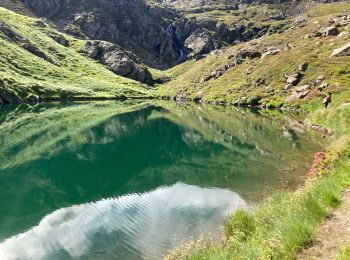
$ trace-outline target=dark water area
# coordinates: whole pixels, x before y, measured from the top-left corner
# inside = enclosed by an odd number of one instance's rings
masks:
[[[323,141],[320,134],[306,128],[294,117],[281,114],[270,115],[261,111],[255,112],[195,105],[178,105],[174,103],[124,102],[96,102],[90,103],[23,105],[0,108],[0,259],[159,259],[180,243],[209,233],[215,238],[220,238],[221,227],[226,217],[240,207],[250,208],[272,192],[282,188],[295,189],[304,181],[304,176],[311,164],[314,153],[321,150]]]

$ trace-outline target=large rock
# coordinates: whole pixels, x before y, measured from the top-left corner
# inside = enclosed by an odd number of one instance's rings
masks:
[[[119,46],[109,42],[103,41],[87,41],[82,48],[80,52],[84,53],[91,58],[99,61],[103,64],[107,66],[111,71],[120,76],[129,78],[149,85],[153,85],[153,79],[151,74],[146,67],[141,64],[139,58],[134,54],[125,50]]]
[[[280,51],[281,50],[274,47],[272,47],[268,48],[263,54],[262,52],[261,59],[262,59],[266,58],[268,56],[272,56],[278,54]]]
[[[335,36],[339,34],[339,30],[334,26],[330,26],[328,27],[327,27],[323,29],[320,30],[320,33],[323,34],[321,35],[325,37],[328,36]]]
[[[290,103],[296,101],[296,100],[305,98],[311,91],[312,90],[305,90],[307,91],[299,92],[295,92],[285,100],[287,101],[285,102]]]
[[[341,47],[334,50],[333,51],[331,55],[331,57],[349,56],[350,56],[350,41],[349,43]]]
[[[50,33],[49,36],[55,41],[61,45],[67,47],[69,47],[69,41],[61,34]]]
[[[298,72],[297,73],[290,75],[286,75],[286,83],[291,84],[293,86],[297,85],[300,81],[302,76],[302,74]]]
[[[189,58],[191,58],[208,53],[216,48],[216,44],[211,34],[208,30],[202,29],[197,29],[191,36],[186,39],[185,43],[185,47],[189,49],[190,51]]]

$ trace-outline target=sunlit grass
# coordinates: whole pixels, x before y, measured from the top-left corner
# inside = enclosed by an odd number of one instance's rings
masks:
[[[156,94],[151,90],[146,90],[141,83],[115,75],[102,65],[82,55],[78,52],[84,41],[75,39],[70,36],[57,31],[49,25],[43,28],[36,25],[37,19],[23,16],[0,7],[0,21],[4,22],[18,33],[27,39],[54,61],[55,65],[43,59],[32,54],[24,49],[17,43],[8,39],[0,33],[0,87],[4,94],[15,99],[25,99],[30,96],[35,96],[39,98],[51,98],[64,99],[78,97],[94,98],[142,97],[153,96]],[[69,42],[69,47],[62,46],[53,40],[49,34],[62,34]]]

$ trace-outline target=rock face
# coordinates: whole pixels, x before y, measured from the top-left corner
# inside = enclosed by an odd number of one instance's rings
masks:
[[[332,52],[331,57],[349,56],[350,56],[350,41],[349,43],[341,47],[336,49]]]
[[[23,3],[27,6],[33,10],[35,10],[35,12],[41,16],[44,16],[51,17],[58,13],[60,10],[65,1],[59,0],[54,0],[36,1],[26,0],[22,0]]]
[[[297,73],[290,75],[286,75],[286,83],[292,85],[292,86],[296,86],[300,81],[302,76],[298,71]]]
[[[61,45],[67,47],[69,47],[69,42],[63,35],[59,34],[50,33],[52,34],[48,35],[55,41]]]
[[[149,85],[153,85],[153,79],[151,74],[146,67],[141,64],[139,58],[134,54],[125,50],[118,46],[114,44],[104,41],[87,41],[82,48],[80,52],[84,53],[91,58],[99,61],[103,64],[107,66],[111,71],[120,76],[126,77]]]
[[[198,19],[187,16],[179,10],[190,8],[195,13],[201,13],[215,10],[224,12],[239,11],[239,5],[258,1],[247,0],[243,1],[237,0],[208,0],[204,1],[192,0],[96,0],[20,0],[38,16],[49,18],[62,30],[77,37],[90,40],[101,40],[111,42],[120,46],[125,49],[134,53],[141,59],[143,63],[152,67],[163,69],[171,67],[190,58],[197,58],[225,45],[260,37],[268,32],[269,27],[238,24],[228,24],[211,19]],[[266,18],[275,20],[286,19],[285,15],[276,15]],[[276,3],[280,1],[264,0],[263,2]]]
[[[211,52],[213,50],[218,48],[218,43],[214,41],[213,37],[212,36],[208,30],[202,29],[197,29],[191,36],[186,39],[185,43],[185,47],[189,49],[191,54],[190,53],[189,58],[195,57],[204,54]]]

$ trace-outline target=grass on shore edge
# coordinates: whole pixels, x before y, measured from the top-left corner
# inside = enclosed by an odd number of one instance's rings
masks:
[[[208,244],[193,243],[191,247],[182,247],[182,249],[174,249],[165,259],[294,259],[299,251],[313,240],[320,224],[333,209],[340,205],[340,200],[343,190],[350,185],[350,152],[348,139],[341,139],[338,143],[338,153],[340,157],[334,157],[328,162],[328,166],[320,171],[317,176],[310,178],[304,186],[295,192],[287,192],[276,195],[266,201],[253,213],[248,212],[242,209],[237,212],[228,218],[224,226],[225,245],[216,244],[212,242]],[[348,254],[346,250],[340,254],[340,256]]]

